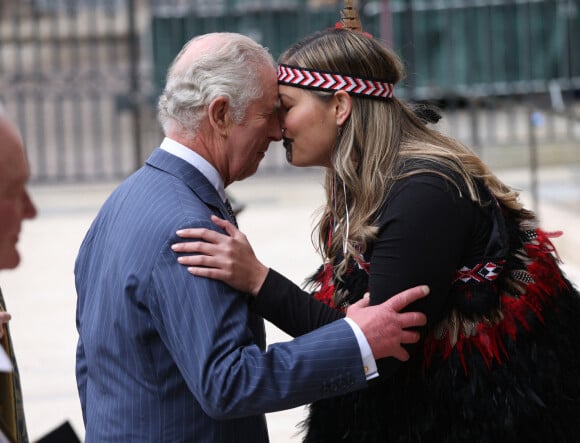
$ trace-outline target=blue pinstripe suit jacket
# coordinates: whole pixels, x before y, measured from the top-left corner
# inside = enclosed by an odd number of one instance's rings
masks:
[[[217,192],[202,174],[182,159],[158,149],[151,155],[146,164],[117,188],[102,207],[82,243],[75,266],[78,341],[76,370],[78,387],[86,430],[86,443],[237,442],[255,443],[268,441],[264,412],[280,410],[365,387],[366,383],[356,339],[347,323],[340,320],[290,342],[272,345],[266,351],[263,320],[249,311],[247,298],[221,282],[191,276],[177,261],[169,246],[178,240],[174,231],[186,227],[216,228],[209,219],[211,213],[227,218],[227,212]]]

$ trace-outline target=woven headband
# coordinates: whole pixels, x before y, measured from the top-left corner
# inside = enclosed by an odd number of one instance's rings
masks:
[[[333,92],[341,90],[356,96],[385,100],[391,98],[393,94],[393,84],[379,80],[356,77],[340,74],[280,64],[278,67],[278,84],[314,90]]]

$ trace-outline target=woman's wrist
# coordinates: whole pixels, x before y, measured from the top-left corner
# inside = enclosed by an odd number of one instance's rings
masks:
[[[253,297],[257,296],[265,281],[270,269],[261,263],[259,263],[258,272],[256,272],[254,281],[249,292]]]

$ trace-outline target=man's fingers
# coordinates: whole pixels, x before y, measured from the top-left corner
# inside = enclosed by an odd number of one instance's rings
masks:
[[[428,294],[429,290],[428,286],[422,285],[401,292],[391,298],[387,301],[393,310],[399,312],[410,304],[422,298]]]
[[[368,306],[370,302],[369,293],[365,293],[363,297],[352,305],[351,307],[360,308],[364,308]]]
[[[401,333],[401,337],[400,339],[401,343],[410,344],[418,342],[420,338],[420,333],[416,331],[404,331]]]
[[[399,314],[399,322],[402,328],[410,328],[423,326],[427,324],[427,319],[425,314],[418,312],[406,312]]]
[[[409,360],[410,356],[408,352],[402,347],[400,347],[393,352],[393,357],[401,361],[405,361]]]

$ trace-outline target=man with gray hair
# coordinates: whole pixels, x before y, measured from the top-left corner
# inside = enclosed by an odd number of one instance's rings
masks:
[[[86,430],[86,443],[124,442],[229,442],[268,442],[264,412],[284,409],[367,387],[367,380],[376,375],[375,359],[392,356],[405,360],[409,356],[400,344],[417,342],[419,333],[405,329],[425,324],[425,317],[416,313],[398,313],[409,303],[425,295],[425,288],[413,288],[378,306],[352,305],[345,318],[291,341],[266,346],[263,319],[252,313],[248,297],[220,282],[190,275],[170,247],[180,240],[175,231],[191,226],[219,230],[210,220],[212,214],[234,221],[227,207],[225,189],[230,183],[254,175],[271,142],[282,139],[277,113],[278,95],[275,65],[268,51],[250,39],[237,34],[219,33],[195,37],[180,52],[169,69],[166,86],[159,102],[159,115],[166,137],[144,166],[119,186],[104,204],[81,245],[75,268],[78,338],[76,375]]]

